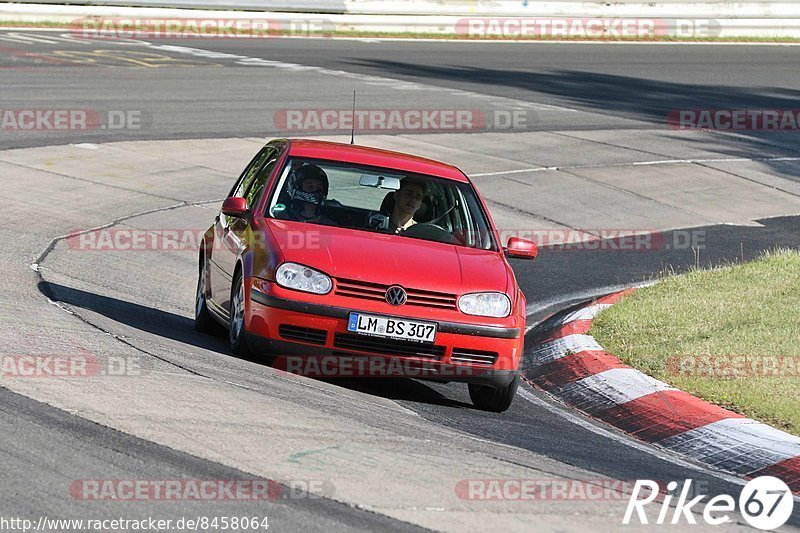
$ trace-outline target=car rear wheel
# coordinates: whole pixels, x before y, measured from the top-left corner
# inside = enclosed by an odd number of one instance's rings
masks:
[[[234,278],[232,286],[230,304],[230,314],[229,337],[231,348],[234,354],[241,356],[248,356],[251,352],[246,342],[244,282],[241,271],[238,271]]]
[[[496,388],[484,385],[472,384],[468,384],[469,394],[474,406],[482,410],[494,412],[504,412],[509,408],[516,394],[520,378],[518,374],[513,379],[507,386],[500,388]]]
[[[207,277],[205,260],[201,259],[196,295],[195,316],[194,326],[196,331],[211,334],[218,333],[221,329],[217,323],[211,315],[207,306],[206,293]]]

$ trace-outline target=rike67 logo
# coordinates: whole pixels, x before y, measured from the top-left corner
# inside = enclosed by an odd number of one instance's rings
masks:
[[[658,500],[660,507],[657,518],[654,523],[658,525],[687,523],[696,524],[695,512],[702,513],[702,520],[709,525],[720,525],[731,521],[730,513],[736,510],[737,502],[732,496],[725,494],[715,496],[701,504],[708,496],[700,495],[692,497],[692,480],[686,479],[678,494],[679,483],[673,480],[666,485],[667,495],[660,494],[658,482],[650,480],[636,480],[623,520],[624,525],[634,523],[649,524],[645,509],[648,505]],[[738,511],[750,526],[763,530],[773,530],[786,523],[793,511],[794,499],[791,490],[782,480],[771,476],[762,476],[753,479],[746,484],[739,495],[738,502]],[[677,501],[672,508],[670,504],[677,494]]]

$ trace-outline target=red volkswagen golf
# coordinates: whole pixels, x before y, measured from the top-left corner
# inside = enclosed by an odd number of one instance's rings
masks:
[[[231,348],[237,354],[256,352],[278,357],[289,371],[310,369],[302,363],[313,361],[316,368],[350,369],[358,362],[358,375],[402,375],[434,380],[468,382],[471,400],[478,408],[500,412],[510,407],[518,385],[526,319],[526,302],[506,257],[535,258],[538,249],[534,243],[513,237],[503,249],[485,205],[468,178],[456,167],[420,157],[360,146],[308,140],[282,139],[269,142],[254,158],[233,186],[212,226],[205,232],[200,254],[195,324],[199,331],[210,332],[220,323],[228,329]]]

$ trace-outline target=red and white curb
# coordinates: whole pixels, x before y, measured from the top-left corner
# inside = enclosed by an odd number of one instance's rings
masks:
[[[780,478],[796,493],[800,493],[800,438],[702,400],[621,363],[615,356],[605,351],[588,332],[596,315],[636,289],[626,289],[595,301],[563,318],[532,354],[533,367],[525,373],[526,380],[569,405],[618,428],[643,441],[674,451],[723,470],[749,477],[768,475]]]

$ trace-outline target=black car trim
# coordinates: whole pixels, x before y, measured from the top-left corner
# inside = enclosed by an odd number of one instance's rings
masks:
[[[344,319],[349,319],[349,314],[355,310],[340,307],[296,301],[266,294],[254,288],[251,288],[251,300],[269,307],[307,314]],[[442,321],[437,321],[439,332],[446,333],[509,339],[520,338],[520,328],[509,328]]]

